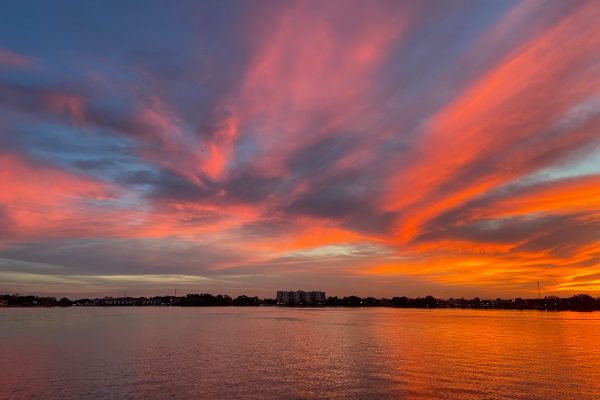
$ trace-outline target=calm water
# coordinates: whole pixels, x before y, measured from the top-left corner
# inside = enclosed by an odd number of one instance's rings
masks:
[[[600,399],[600,313],[558,313],[503,311],[364,309],[208,308],[72,308],[63,309],[0,309],[0,399],[112,399],[132,398],[257,399],[268,398],[403,399]]]

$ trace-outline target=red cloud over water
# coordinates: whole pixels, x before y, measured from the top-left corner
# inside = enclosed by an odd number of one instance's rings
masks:
[[[467,4],[407,2],[331,2],[321,5],[306,2],[274,3],[243,3],[239,8],[185,4],[181,14],[171,10],[157,33],[153,27],[163,10],[148,10],[133,31],[127,12],[110,29],[127,32],[117,49],[91,31],[80,32],[92,45],[89,49],[64,39],[71,31],[53,20],[40,28],[57,47],[52,53],[17,37],[0,51],[0,188],[0,270],[12,287],[58,290],[70,280],[86,282],[86,290],[135,285],[140,292],[156,290],[156,275],[179,287],[208,290],[267,294],[279,287],[316,285],[339,294],[411,295],[529,295],[540,280],[548,293],[600,292],[600,133],[600,7],[594,2]],[[75,11],[103,27],[109,15],[89,15],[83,6]]]

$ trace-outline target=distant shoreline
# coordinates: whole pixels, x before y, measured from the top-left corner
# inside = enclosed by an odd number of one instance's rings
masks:
[[[379,309],[383,308],[388,309],[434,310],[472,310],[495,311],[529,311],[552,312],[579,312],[586,313],[600,311],[600,309],[565,309],[543,308],[497,308],[481,307],[477,308],[463,307],[405,307],[383,306],[339,306],[317,305],[266,305],[244,306],[236,306],[232,305],[226,306],[206,306],[152,305],[132,305],[80,306],[76,305],[70,306],[55,306],[33,305],[8,305],[4,306],[0,306],[0,309],[35,309],[76,308],[100,308],[104,309],[109,308],[170,308],[174,307],[179,308],[273,308],[296,309]]]
[[[432,296],[414,298],[400,297],[378,299],[371,297],[362,298],[357,296],[339,297],[329,297],[319,303],[279,304],[273,299],[262,299],[243,295],[233,298],[227,295],[195,294],[189,294],[185,296],[125,297],[116,298],[110,297],[71,300],[65,297],[58,300],[54,297],[31,296],[16,295],[0,295],[0,308],[42,308],[65,307],[230,307],[234,306],[245,307],[323,308],[386,308],[431,309],[523,310],[554,311],[600,311],[600,298],[595,298],[586,294],[581,294],[565,298],[550,296],[544,298],[530,299],[517,298],[513,299],[453,299],[437,299]]]

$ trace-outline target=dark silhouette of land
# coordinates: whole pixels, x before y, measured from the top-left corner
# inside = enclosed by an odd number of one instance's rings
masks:
[[[311,304],[278,305],[275,299],[252,297],[243,295],[233,298],[227,295],[195,294],[189,294],[185,296],[125,297],[116,298],[108,297],[91,299],[87,298],[72,300],[65,297],[58,300],[54,297],[25,296],[14,294],[12,295],[0,295],[0,306],[13,307],[59,307],[82,306],[88,307],[97,306],[109,307],[114,306],[169,306],[192,307],[239,306],[328,307],[384,307],[407,308],[431,308],[498,309],[516,310],[579,311],[600,311],[600,298],[595,298],[586,294],[580,294],[565,298],[550,296],[534,299],[517,298],[513,299],[481,299],[477,297],[473,299],[438,299],[432,296],[414,298],[402,297],[385,298],[379,299],[372,297],[361,298],[357,296],[339,297],[328,297],[323,303]]]

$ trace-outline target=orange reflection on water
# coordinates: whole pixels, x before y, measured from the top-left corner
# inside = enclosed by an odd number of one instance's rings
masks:
[[[593,313],[480,310],[427,310],[380,308],[334,309],[281,308],[277,307],[157,308],[121,308],[21,309],[0,309],[0,368],[3,372],[0,398],[140,398],[159,399],[172,397],[212,399],[231,398],[350,398],[541,399],[560,398],[597,399],[600,388],[600,315]]]

